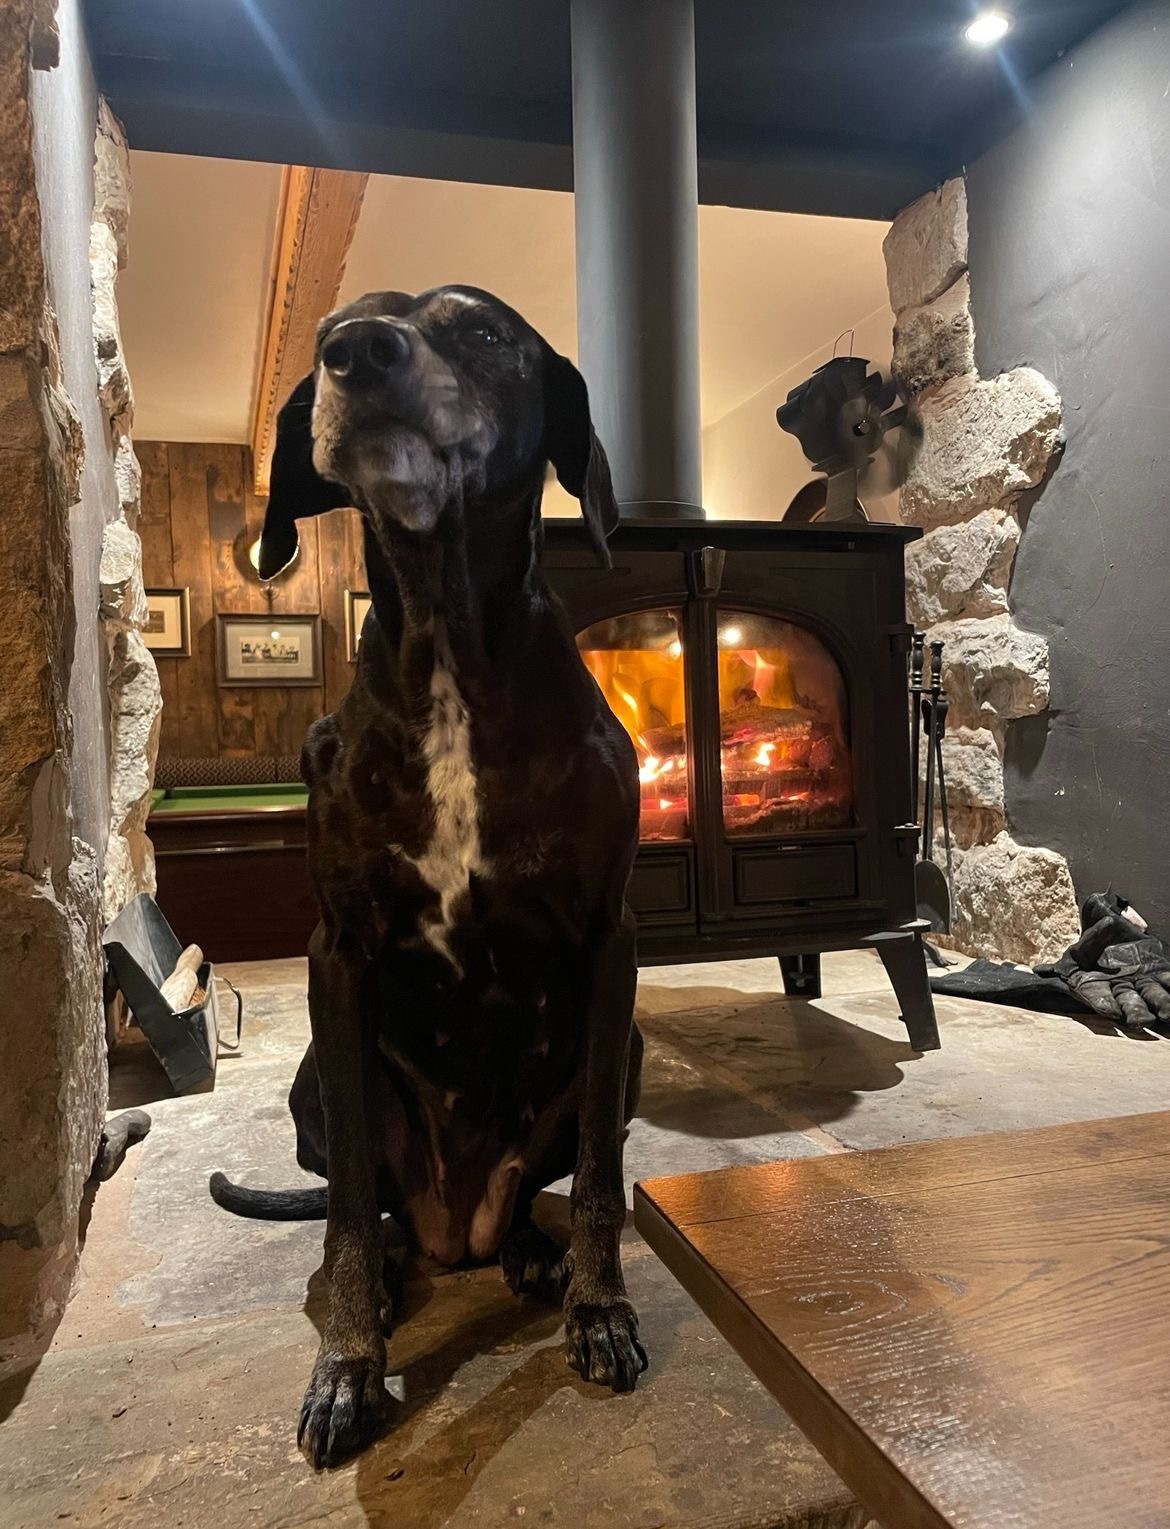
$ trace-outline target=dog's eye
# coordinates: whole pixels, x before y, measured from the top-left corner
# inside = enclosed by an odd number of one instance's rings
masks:
[[[490,327],[480,327],[472,332],[472,338],[485,347],[495,346],[501,343],[502,337],[499,331]]]

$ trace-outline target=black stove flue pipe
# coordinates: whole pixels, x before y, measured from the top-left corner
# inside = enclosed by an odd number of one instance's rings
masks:
[[[693,0],[572,0],[574,174],[579,361],[589,386],[597,431],[606,446],[623,517],[702,518],[701,437],[699,379],[696,91]]]

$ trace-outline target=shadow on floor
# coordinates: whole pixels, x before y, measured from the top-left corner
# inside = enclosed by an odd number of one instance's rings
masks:
[[[570,1384],[560,1343],[537,1349],[466,1411],[456,1407],[438,1429],[424,1425],[434,1417],[433,1403],[464,1367],[486,1355],[511,1352],[553,1339],[564,1321],[560,1309],[513,1297],[502,1285],[453,1270],[433,1275],[409,1256],[388,1354],[390,1373],[405,1389],[405,1399],[395,1405],[383,1436],[357,1457],[356,1494],[371,1525],[434,1529],[447,1525],[485,1467],[522,1426],[558,1391]],[[320,1334],[326,1312],[330,1284],[319,1267],[309,1279],[304,1309]],[[386,1228],[388,1249],[399,1241],[392,1223]],[[442,1309],[439,1317],[425,1313],[437,1296]],[[597,1389],[579,1384],[584,1395]]]
[[[113,1112],[144,1106],[161,1100],[175,1098],[175,1093],[160,1062],[146,1042],[123,1045],[114,1050],[110,1058],[108,1111]]]
[[[0,1423],[4,1422],[18,1407],[41,1362],[52,1345],[57,1331],[68,1312],[67,1303],[65,1308],[34,1334],[0,1340],[0,1366],[8,1371],[0,1382]],[[78,1214],[77,1255],[79,1260],[84,1251],[93,1212],[94,1201],[102,1185],[92,1177],[84,1185]],[[3,1290],[5,1303],[11,1302],[14,1310],[26,1310],[28,1303],[25,1292],[12,1286]],[[34,1282],[40,1270],[27,1268],[22,1271],[22,1279]]]
[[[480,1400],[416,1443],[414,1424],[425,1400],[420,1388],[427,1385],[432,1395],[486,1344],[503,1342],[530,1343],[552,1335],[560,1321],[559,1314],[535,1316],[518,1308],[514,1313],[500,1314],[461,1333],[453,1333],[412,1370],[412,1383],[420,1389],[418,1400],[407,1404],[391,1432],[358,1459],[355,1492],[369,1523],[377,1529],[409,1523],[413,1529],[438,1529],[457,1521],[456,1512],[492,1459],[566,1383],[564,1357],[558,1344],[537,1349]]]
[[[827,1124],[848,1114],[855,1095],[895,1088],[904,1080],[903,1066],[922,1057],[908,1040],[893,1039],[832,1013],[821,1002],[714,989],[692,991],[686,1007],[679,1006],[680,990],[662,990],[640,994],[638,1021],[649,1040],[682,1057],[703,1081],[683,1091],[671,1077],[647,1068],[638,1116],[657,1126],[704,1136],[739,1138],[775,1129],[798,1098],[800,1113],[817,1124]]]

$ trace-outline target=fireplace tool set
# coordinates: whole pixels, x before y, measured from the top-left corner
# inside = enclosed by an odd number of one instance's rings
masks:
[[[926,638],[923,632],[915,631],[912,640],[909,689],[910,699],[912,778],[912,800],[915,824],[921,822],[919,859],[915,869],[915,888],[918,914],[937,932],[949,933],[953,898],[953,858],[942,746],[949,707],[941,682],[943,642],[931,641],[929,684],[924,679]],[[936,783],[941,815],[946,874],[934,860],[934,827]],[[920,820],[920,757],[924,740],[926,749],[925,783]]]

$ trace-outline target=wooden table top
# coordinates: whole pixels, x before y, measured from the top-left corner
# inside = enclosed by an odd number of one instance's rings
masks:
[[[889,1529],[1163,1529],[1170,1527],[1170,1112],[650,1180],[635,1187],[635,1223],[649,1244],[870,1511]]]

